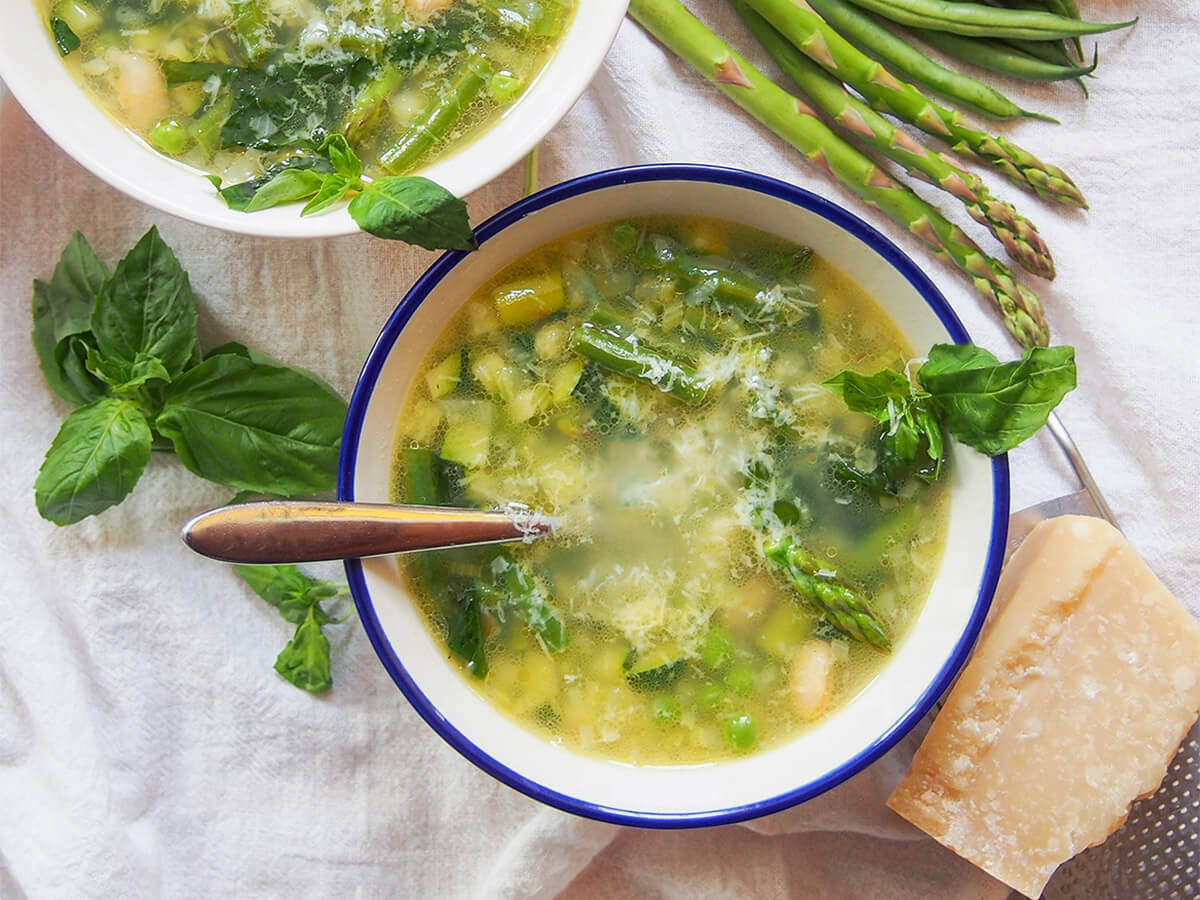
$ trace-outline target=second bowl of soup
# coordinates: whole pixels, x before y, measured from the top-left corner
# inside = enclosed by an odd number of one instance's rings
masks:
[[[287,168],[328,168],[316,151],[326,134],[343,133],[361,159],[366,176],[422,174],[461,196],[492,180],[536,145],[578,98],[601,63],[622,19],[625,4],[553,0],[360,0],[327,3],[304,0],[16,0],[0,33],[0,75],[28,112],[59,145],[96,174],[139,199],[194,221],[252,234],[311,237],[350,233],[357,228],[344,209],[301,218],[299,204],[247,213],[227,208],[204,174],[228,186],[263,180]]]
[[[519,790],[572,812],[632,824],[697,825],[732,821],[781,809],[837,784],[885,751],[928,709],[961,663],[980,625],[998,568],[1007,511],[1006,465],[960,450],[939,483],[890,493],[866,489],[854,474],[871,467],[873,420],[850,411],[822,382],[843,370],[903,369],[932,343],[967,339],[937,290],[891,243],[838,207],[789,185],[731,170],[683,166],[617,171],[570,182],[524,201],[481,227],[478,253],[446,255],[410,292],[387,325],[360,378],[347,424],[340,492],[347,499],[538,509],[557,521],[553,538],[529,543],[350,563],[347,569],[363,621],[387,669],[424,718],[467,757]]]

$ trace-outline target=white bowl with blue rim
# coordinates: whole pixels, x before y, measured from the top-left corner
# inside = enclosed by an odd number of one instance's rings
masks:
[[[984,621],[999,572],[1006,538],[1009,497],[1007,461],[958,448],[952,459],[949,526],[943,559],[922,612],[879,676],[847,704],[789,743],[742,758],[692,766],[631,766],[573,753],[527,731],[489,705],[472,687],[427,628],[393,557],[346,562],[349,583],[365,630],[389,674],[427,723],[470,761],[512,787],[565,811],[622,824],[676,828],[724,824],[779,811],[828,790],[883,755],[930,709],[963,664]],[[346,500],[388,502],[396,427],[410,383],[444,325],[481,285],[514,260],[563,235],[591,225],[642,215],[710,216],[754,227],[807,246],[857,281],[891,315],[914,348],[969,340],[964,327],[935,286],[903,252],[875,229],[831,201],[791,185],[744,171],[693,165],[658,165],[601,172],[551,187],[512,206],[478,227],[479,251],[446,253],[421,277],[393,312],[365,363],[350,404],[339,472],[339,497]]]
[[[271,237],[312,238],[352,234],[360,230],[343,207],[320,215],[300,217],[298,204],[248,213],[229,209],[201,172],[161,154],[94,104],[63,65],[38,5],[32,0],[11,0],[4,4],[0,41],[0,79],[34,121],[62,149],[98,177],[144,203],[193,222],[235,232]],[[523,158],[565,115],[583,93],[604,60],[625,15],[628,0],[580,0],[572,20],[552,58],[520,98],[489,129],[416,174],[431,178],[460,198],[491,181]]]

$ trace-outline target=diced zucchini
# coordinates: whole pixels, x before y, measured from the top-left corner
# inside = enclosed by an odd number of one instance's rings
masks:
[[[480,467],[486,462],[490,446],[492,429],[490,421],[468,420],[453,423],[447,428],[439,454],[445,459],[471,469]]]
[[[812,629],[812,618],[791,601],[786,600],[778,603],[768,616],[758,636],[758,644],[766,653],[780,660],[786,660],[791,658],[797,646],[807,638]]]
[[[551,360],[559,357],[565,352],[570,333],[570,326],[564,321],[554,321],[540,327],[534,337],[534,348],[539,360]]]
[[[584,360],[579,357],[575,357],[553,371],[550,378],[550,385],[552,400],[556,404],[566,401],[572,394],[579,382],[584,369]]]
[[[424,445],[431,444],[436,433],[443,421],[444,417],[442,410],[435,404],[425,399],[421,399],[414,406],[412,412],[403,425],[403,433],[417,443]]]
[[[565,293],[561,275],[555,271],[513,281],[499,288],[494,295],[494,303],[501,322],[508,327],[524,326],[537,321],[561,309],[565,301]]]
[[[636,655],[628,662],[626,677],[631,688],[640,691],[662,690],[675,684],[684,674],[686,660],[674,645],[664,644],[645,654]]]
[[[538,383],[518,391],[509,404],[508,409],[511,420],[515,423],[525,422],[549,408],[552,403],[551,387],[543,383]]]
[[[104,15],[97,10],[90,4],[81,0],[61,0],[53,7],[53,15],[61,19],[80,37],[90,34],[100,28],[104,22]]]
[[[455,351],[427,373],[425,378],[431,398],[436,399],[454,391],[460,382],[462,370],[462,351]]]

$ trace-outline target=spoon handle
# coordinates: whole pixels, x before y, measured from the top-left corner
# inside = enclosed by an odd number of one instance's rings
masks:
[[[364,503],[292,501],[248,503],[214,509],[196,516],[183,526],[181,537],[197,553],[223,561],[248,564],[276,564],[345,559],[476,544],[532,539],[553,530],[548,518],[533,513]]]

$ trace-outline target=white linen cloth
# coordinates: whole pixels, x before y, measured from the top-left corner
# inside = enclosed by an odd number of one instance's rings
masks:
[[[882,802],[911,757],[916,735],[850,782],[798,808],[743,825],[689,832],[650,832],[598,824],[543,807],[477,771],[426,727],[391,683],[356,623],[331,628],[335,687],[314,699],[279,680],[270,665],[292,629],[222,566],[190,554],[176,538],[189,514],[227,500],[231,491],[199,481],[170,456],[156,454],[129,500],[100,516],[61,530],[37,517],[31,484],[66,409],[44,385],[28,338],[31,278],[47,276],[75,227],[112,263],[155,223],[192,275],[205,347],[235,338],[317,371],[347,395],[383,320],[433,254],[361,236],[307,243],[253,239],[207,230],[147,208],[101,183],[53,146],[9,97],[0,106],[0,446],[5,487],[0,501],[0,897],[373,897],[954,898],[1005,895],[1002,888],[902,822]],[[1035,281],[1058,341],[1078,347],[1080,385],[1060,409],[1129,537],[1172,590],[1197,611],[1200,354],[1200,242],[1194,176],[1200,109],[1190,89],[1200,71],[1193,49],[1200,34],[1200,3],[1086,3],[1092,18],[1143,17],[1135,29],[1103,38],[1102,66],[1087,103],[1073,86],[1003,85],[1025,105],[1055,114],[1063,125],[1027,122],[995,127],[1073,174],[1093,204],[1089,213],[1049,206],[988,171],[988,184],[1035,220],[1056,255],[1060,277],[1053,285]],[[827,179],[686,70],[629,21],[591,88],[542,146],[542,184],[612,166],[661,161],[691,161],[743,166],[794,182],[838,201],[883,230],[932,275],[979,342],[1007,358],[1016,353],[996,319],[951,267],[932,259],[916,239]],[[1013,509],[1074,489],[1067,464],[1044,435],[1012,455]],[[469,198],[476,222],[518,198],[516,170]],[[692,6],[753,58],[762,59],[721,0],[694,0]],[[921,189],[996,254],[999,248],[945,198]]]

